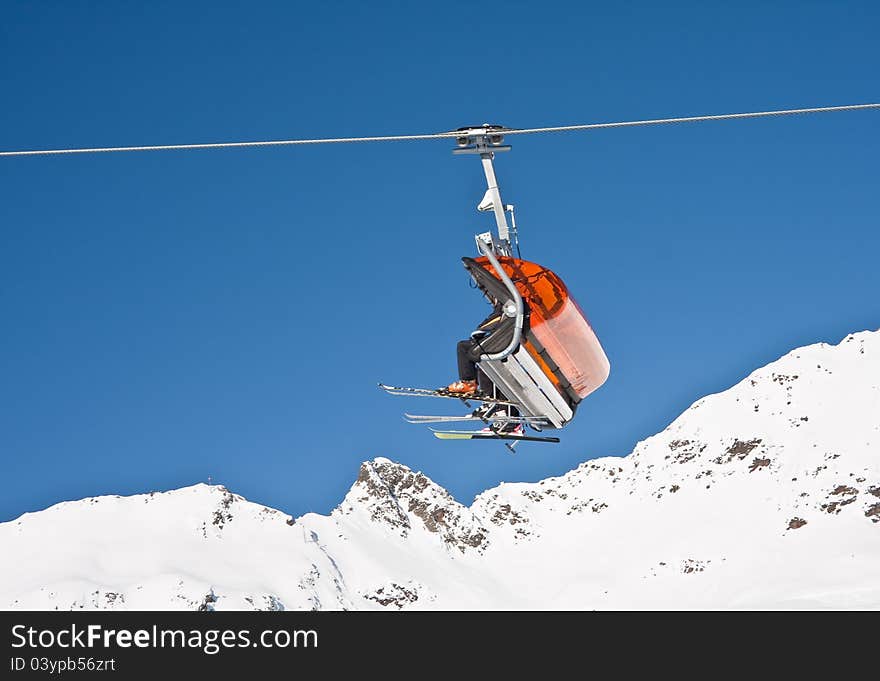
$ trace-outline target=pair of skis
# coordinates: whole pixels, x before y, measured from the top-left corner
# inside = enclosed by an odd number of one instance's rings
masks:
[[[478,392],[470,393],[452,393],[446,390],[440,389],[432,389],[392,386],[379,383],[379,387],[387,393],[393,395],[424,397],[434,397],[456,399],[466,403],[472,401],[488,403],[500,405],[517,407],[517,404],[506,400],[500,400],[489,395],[485,395]]]
[[[524,425],[541,426],[548,424],[545,418],[537,417],[512,416],[508,414],[493,415],[486,419],[470,414],[459,416],[444,416],[416,415],[406,413],[405,417],[408,422],[420,424],[463,422],[474,421],[496,423],[501,424],[520,423]],[[431,428],[432,433],[439,439],[446,440],[496,440],[513,441],[507,445],[511,450],[517,441],[557,443],[561,440],[555,437],[520,435],[506,433],[469,430],[444,430]],[[460,400],[469,406],[470,401],[501,406],[518,407],[516,403],[477,393],[463,395],[441,390],[391,386],[380,383],[379,387],[387,393],[393,395],[446,398]]]
[[[501,433],[477,431],[442,430],[430,429],[436,438],[443,440],[503,440],[516,442],[521,441],[556,443],[560,442],[559,438],[555,437],[520,435]]]

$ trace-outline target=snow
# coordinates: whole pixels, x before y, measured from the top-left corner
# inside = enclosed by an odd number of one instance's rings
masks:
[[[381,457],[365,462],[348,494],[330,515],[307,514],[299,519],[249,501],[221,487],[201,484],[167,492],[124,497],[107,496],[62,503],[0,525],[0,609],[395,609],[880,608],[880,332],[861,332],[835,345],[819,344],[796,349],[723,392],[700,399],[660,433],[638,443],[631,455],[590,460],[564,475],[534,483],[506,483],[482,493],[467,507],[423,474]]]

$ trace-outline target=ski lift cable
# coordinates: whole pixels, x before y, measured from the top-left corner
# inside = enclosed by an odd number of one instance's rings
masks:
[[[0,157],[120,152],[207,149],[353,143],[400,141],[415,141],[441,139],[454,139],[462,136],[460,130],[437,133],[402,135],[253,141],[129,146],[0,151]],[[692,122],[712,121],[859,110],[864,109],[880,109],[880,103],[860,104],[754,112],[693,116],[671,118],[531,128],[500,128],[496,133],[504,135],[578,131],[614,128],[659,125]]]
[[[503,135],[575,131],[598,129],[656,125],[722,120],[753,118],[790,115],[871,109],[880,109],[880,103],[862,104],[809,108],[756,112],[696,116],[620,122],[598,123],[537,128],[503,130]]]

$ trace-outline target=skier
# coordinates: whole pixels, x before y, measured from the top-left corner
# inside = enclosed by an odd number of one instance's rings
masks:
[[[457,359],[459,380],[448,385],[445,390],[450,393],[463,396],[476,394],[480,390],[489,395],[492,385],[481,371],[479,375],[483,385],[479,385],[476,363],[486,351],[481,344],[501,325],[505,318],[500,300],[490,299],[494,309],[478,326],[476,330],[472,332],[469,339],[459,341],[457,345]]]
[[[448,385],[445,390],[452,394],[466,396],[481,394],[491,395],[494,386],[485,374],[477,369],[476,363],[482,355],[489,352],[483,347],[493,333],[504,332],[503,325],[505,321],[513,321],[504,315],[502,302],[490,297],[489,301],[493,306],[493,310],[478,326],[471,334],[469,339],[459,341],[457,345],[457,359],[459,380]],[[522,423],[509,422],[493,428],[487,427],[482,430],[509,434],[524,435]],[[503,405],[487,403],[475,410],[472,415],[486,419],[504,409]],[[514,417],[519,416],[518,410],[512,408],[508,414]],[[507,398],[501,395],[502,400]]]

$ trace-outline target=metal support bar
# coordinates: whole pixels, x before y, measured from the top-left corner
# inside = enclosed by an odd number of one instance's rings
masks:
[[[506,218],[504,205],[501,199],[493,164],[493,153],[489,152],[480,154],[482,164],[487,183],[488,191],[493,203],[493,210],[497,226],[499,239],[502,248],[506,250],[505,255],[511,255],[509,230]]]
[[[486,198],[491,202],[498,232],[498,237],[494,246],[495,252],[499,255],[509,256],[513,254],[510,238],[510,232],[506,216],[505,206],[502,201],[493,165],[494,154],[498,152],[509,151],[511,146],[502,144],[504,127],[495,125],[486,124],[476,127],[460,128],[456,138],[457,148],[453,150],[453,154],[479,154],[487,183],[487,192],[477,209],[482,211],[490,209],[485,204]]]
[[[509,211],[511,218],[511,233],[513,238],[512,242],[511,255],[513,255],[513,246],[516,250],[516,256],[517,258],[521,257],[520,254],[517,225],[516,224],[515,214],[514,210],[515,208],[513,204],[508,204],[505,208],[508,213]]]
[[[522,330],[524,319],[524,306],[522,297],[510,278],[504,270],[490,247],[477,237],[477,246],[481,253],[487,257],[493,268],[511,295],[514,303],[516,312],[514,334],[508,346],[498,353],[485,354],[480,357],[481,361],[495,361],[505,359],[519,347],[522,335]]]

